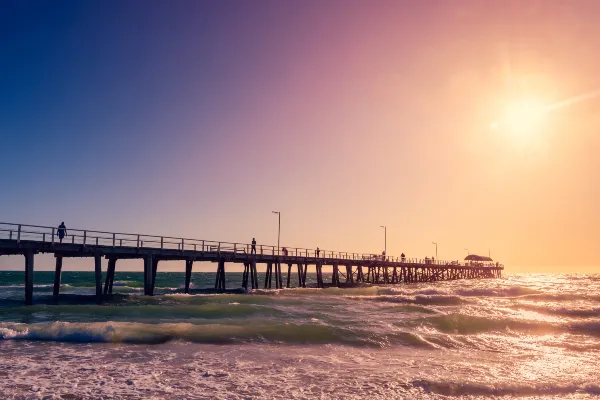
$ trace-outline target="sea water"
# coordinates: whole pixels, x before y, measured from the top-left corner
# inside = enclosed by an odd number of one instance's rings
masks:
[[[510,275],[501,279],[473,280],[351,288],[256,290],[247,293],[205,294],[200,289],[214,286],[214,274],[194,273],[191,280],[195,295],[182,294],[183,273],[158,273],[154,297],[143,296],[142,273],[117,271],[112,298],[101,305],[95,305],[93,272],[63,272],[59,304],[52,299],[53,272],[35,272],[34,306],[23,306],[23,272],[0,272],[0,399],[363,399],[522,398],[590,398],[600,395],[600,275]],[[240,287],[241,273],[227,273],[227,287]],[[309,284],[316,278],[309,274]]]

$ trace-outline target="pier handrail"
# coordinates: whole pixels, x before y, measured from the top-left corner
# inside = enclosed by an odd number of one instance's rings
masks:
[[[145,234],[116,232],[71,228],[67,228],[64,243],[79,244],[85,246],[98,246],[129,247],[163,249],[176,249],[181,251],[224,252],[239,254],[252,254],[252,244],[245,243],[209,240]],[[398,262],[407,264],[436,265],[443,266],[460,264],[455,261],[450,261],[400,257],[367,253],[344,252],[320,249],[317,256],[317,250],[315,249],[256,244],[256,253],[263,255],[276,255],[281,258],[290,257],[301,257],[328,260],[379,261]],[[9,240],[19,241],[34,238],[52,244],[59,242],[58,233],[59,228],[37,225],[0,222],[0,238],[7,235]],[[287,256],[282,250],[287,249]]]

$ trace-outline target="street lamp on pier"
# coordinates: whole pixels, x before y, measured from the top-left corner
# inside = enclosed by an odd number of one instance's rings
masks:
[[[436,242],[432,242],[433,245],[434,243],[436,250],[435,255],[436,261],[438,258],[438,243]]]
[[[386,258],[387,256],[387,227],[382,225],[381,228],[384,228],[384,251]]]
[[[280,252],[280,237],[281,219],[281,212],[277,211],[272,211],[272,213],[277,214],[278,214],[278,230],[277,249],[277,253],[279,256]]]

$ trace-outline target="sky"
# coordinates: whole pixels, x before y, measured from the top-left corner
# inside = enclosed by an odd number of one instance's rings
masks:
[[[600,230],[600,98],[598,1],[357,1],[353,0],[299,1],[0,1],[0,208],[3,222],[56,226],[63,220],[71,228],[152,234],[247,243],[254,237],[260,245],[277,243],[277,211],[281,211],[281,246],[378,253],[385,247],[382,225],[387,226],[387,254],[414,257],[434,256],[437,241],[439,259],[462,260],[468,252],[492,256],[513,272],[600,272],[595,252]],[[0,269],[23,264],[13,257],[1,257]],[[37,266],[50,267],[53,259],[43,256]]]

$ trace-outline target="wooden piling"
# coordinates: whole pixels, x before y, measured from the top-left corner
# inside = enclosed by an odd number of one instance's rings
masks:
[[[267,262],[267,267],[265,277],[265,282],[264,287],[265,289],[269,288],[270,289],[272,285],[272,276],[271,278],[272,272],[272,264],[270,261],[268,264]]]
[[[332,280],[332,285],[337,286],[339,286],[339,264],[336,262],[333,263]]]
[[[323,282],[322,269],[322,262],[317,262],[316,266],[317,278],[317,287],[319,288],[323,288],[324,286]]]
[[[304,266],[304,268],[302,280],[302,287],[305,288],[306,288],[307,271],[308,267],[308,263],[305,263]]]
[[[255,259],[253,259],[250,264],[251,283],[252,289],[258,289],[258,279],[257,272],[256,263]]]
[[[108,261],[107,271],[105,279],[103,294],[103,295],[107,296],[110,292],[112,295],[112,284],[114,280],[114,275],[116,259],[112,258],[111,257]]]
[[[286,288],[290,288],[290,283],[291,275],[292,265],[293,264],[289,263],[288,264],[287,281]]]
[[[152,275],[151,290],[152,296],[155,288],[156,279],[158,264],[160,260],[156,257],[153,257],[152,268]]]
[[[220,260],[221,268],[221,290],[225,291],[226,289],[226,279],[225,264],[225,260],[223,259]]]
[[[58,297],[60,290],[61,278],[63,259],[64,258],[60,255],[56,255],[55,267],[54,282],[53,291],[53,295],[55,298]]]
[[[152,296],[151,288],[152,290],[152,272],[153,266],[152,259],[153,259],[152,255],[148,255],[144,257],[144,294],[148,296]]]
[[[245,262],[244,263],[244,269],[242,279],[242,288],[247,289],[248,287],[248,283],[249,267],[249,263]]]
[[[25,261],[25,304],[30,306],[33,302],[33,284],[34,262],[34,255],[32,250],[28,250],[24,253]]]
[[[94,256],[95,266],[95,276],[96,290],[96,294],[97,302],[100,303],[102,302],[102,262],[101,264],[102,259],[101,255],[98,254]]]
[[[215,285],[215,289],[224,291],[226,289],[225,276],[225,259],[221,258],[218,263],[217,273]]]
[[[113,293],[114,277],[115,277],[116,265],[117,259],[115,258],[110,260],[113,262],[112,263],[110,278],[110,280],[108,294],[112,294]],[[110,266],[110,261],[109,264]]]
[[[303,278],[302,280],[303,274],[303,265],[302,263],[298,263],[297,265],[298,281],[298,287],[304,287],[303,284]]]
[[[189,292],[191,277],[192,269],[194,260],[186,260],[186,269],[185,273],[184,290],[187,295]]]
[[[277,277],[278,287],[279,289],[283,288],[283,280],[282,276],[281,263],[278,261],[276,264]]]

